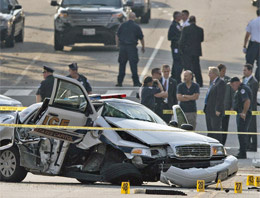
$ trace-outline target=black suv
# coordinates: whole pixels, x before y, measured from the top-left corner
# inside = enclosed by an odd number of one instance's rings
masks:
[[[260,8],[260,0],[252,0],[251,3],[252,1],[252,5],[257,7]]]
[[[24,13],[22,9],[22,6],[16,1],[18,0],[0,0],[0,38],[1,42],[5,41],[5,46],[8,47],[14,47],[15,40],[17,42],[23,42],[24,36],[24,26],[25,18]]]
[[[63,50],[64,45],[71,45],[75,43],[103,43],[106,45],[115,45],[115,35],[118,28],[120,24],[126,20],[131,10],[130,6],[134,5],[132,1],[120,0],[61,0],[59,4],[57,1],[51,1],[51,6],[58,6],[57,13],[56,11],[54,26],[55,26],[54,39],[54,46],[55,50]]]
[[[151,1],[149,0],[134,0],[134,3],[132,7],[131,6],[133,13],[134,11],[137,17],[141,17],[141,23],[149,23],[150,17],[151,19]]]

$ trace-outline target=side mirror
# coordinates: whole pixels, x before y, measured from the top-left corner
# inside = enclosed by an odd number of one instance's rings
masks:
[[[13,9],[15,10],[20,9],[22,9],[22,6],[20,5],[15,5]]]
[[[58,6],[60,5],[56,2],[58,1],[51,1],[51,6]]]
[[[189,124],[182,124],[181,127],[181,129],[192,131],[193,130],[193,126]]]
[[[178,127],[178,123],[175,121],[173,120],[169,122],[169,125],[173,127]]]
[[[131,7],[135,4],[134,3],[133,1],[127,1],[125,5],[124,3],[124,7]]]

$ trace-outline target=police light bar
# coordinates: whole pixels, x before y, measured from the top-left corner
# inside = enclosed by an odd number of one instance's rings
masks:
[[[117,98],[126,98],[126,94],[103,94],[102,96],[101,94],[101,99]]]

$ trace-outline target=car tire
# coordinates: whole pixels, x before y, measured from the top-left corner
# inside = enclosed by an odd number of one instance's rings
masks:
[[[26,177],[27,173],[27,171],[23,168],[25,167],[20,166],[20,158],[18,149],[15,147],[11,147],[11,148],[1,151],[0,152],[0,181],[13,182],[20,182]]]
[[[14,47],[15,39],[14,38],[14,34],[12,33],[11,35],[6,38],[5,42],[5,46],[10,48]]]
[[[145,23],[145,24],[149,23],[150,17],[151,19],[151,10],[149,9],[147,13],[144,14],[141,18],[141,23]]]
[[[59,32],[57,31],[55,31],[54,40],[54,49],[58,51],[63,51],[64,47],[63,43],[61,41],[61,36]]]
[[[15,37],[15,41],[18,42],[23,42],[24,40],[24,24],[21,30],[17,36]]]
[[[133,165],[129,163],[116,163],[107,167],[105,170],[101,171],[102,176],[103,175],[106,182],[109,182],[116,185],[121,185],[121,182],[129,181],[130,183],[130,185],[137,186],[138,186],[142,185],[143,181],[142,176],[138,169]]]

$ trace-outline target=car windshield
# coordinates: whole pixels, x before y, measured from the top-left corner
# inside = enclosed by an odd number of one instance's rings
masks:
[[[4,13],[8,13],[9,12],[8,8],[8,4],[9,6],[8,0],[0,0],[0,12]]]
[[[152,111],[146,107],[142,105],[136,104],[125,103],[121,102],[106,102],[103,109],[102,116],[115,117],[119,118],[132,119],[145,121],[163,124],[166,125],[166,123],[158,116]]]
[[[63,0],[61,5],[62,7],[73,6],[79,6],[77,5],[84,6],[105,6],[118,7],[116,8],[121,7],[121,0]]]

